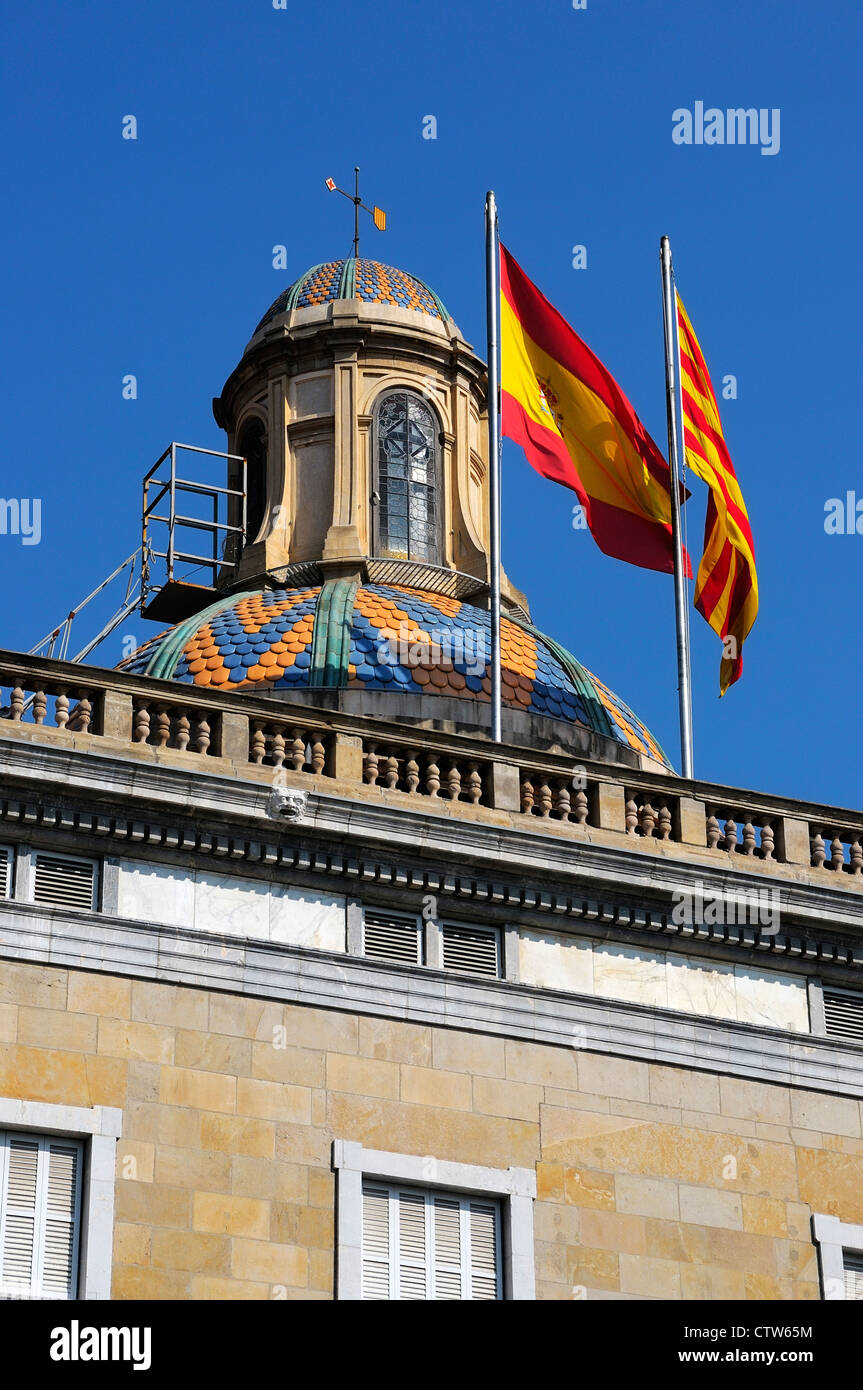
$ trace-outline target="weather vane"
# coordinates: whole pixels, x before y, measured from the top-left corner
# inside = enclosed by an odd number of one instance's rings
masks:
[[[372,216],[376,228],[381,231],[386,230],[386,213],[376,205],[370,208],[362,202],[359,193],[359,167],[355,165],[355,193],[351,195],[338,187],[332,178],[326,178],[326,187],[331,191],[337,191],[351,201],[354,205],[354,228],[353,251],[354,258],[358,258],[359,238],[359,211],[361,207]]]

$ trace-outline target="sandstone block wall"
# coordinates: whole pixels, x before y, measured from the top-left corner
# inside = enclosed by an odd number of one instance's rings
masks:
[[[536,1166],[535,1240],[538,1298],[818,1299],[817,1257],[808,1230],[812,1210],[863,1223],[863,1129],[857,1100],[478,1034],[244,998],[196,989],[5,961],[0,966],[0,1096],[84,1106],[100,1104],[123,1108],[123,1135],[118,1144],[113,1287],[114,1298],[207,1299],[331,1299],[334,1273],[334,1177],[329,1167],[333,1138],[356,1140],[369,1147],[493,1166]]]

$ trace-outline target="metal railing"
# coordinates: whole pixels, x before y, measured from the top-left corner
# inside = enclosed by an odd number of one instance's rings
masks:
[[[176,568],[178,564],[209,571],[210,585],[214,586],[220,568],[238,563],[245,542],[247,526],[247,460],[242,456],[175,442],[171,443],[143,479],[142,524],[142,552],[145,561],[142,579],[144,604],[152,590],[162,586],[151,582],[151,560],[165,560],[166,582],[171,583],[177,578]],[[240,488],[221,487],[178,476],[177,463],[180,450],[240,464]],[[211,554],[202,556],[179,547],[177,533],[185,528],[210,534]],[[178,494],[197,496],[209,499],[212,507],[212,517],[187,515],[177,510]],[[167,537],[164,550],[156,548],[151,533],[154,524],[167,527]],[[228,519],[231,498],[237,500],[240,525],[231,524]],[[167,459],[171,461],[167,478],[154,476]],[[168,500],[166,516],[155,510],[166,496]],[[229,555],[227,541],[236,536],[235,552]],[[222,520],[222,497],[225,514]]]

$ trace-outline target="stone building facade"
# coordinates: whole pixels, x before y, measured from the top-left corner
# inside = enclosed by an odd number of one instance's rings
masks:
[[[229,556],[211,601],[114,670],[0,653],[0,1278],[6,1295],[139,1299],[426,1298],[778,1300],[863,1297],[863,817],[856,813],[680,778],[632,710],[530,621],[525,596],[506,586],[504,743],[487,741],[488,676],[482,648],[458,652],[447,640],[487,634],[483,370],[435,295],[415,278],[369,262],[332,262],[300,278],[266,316],[215,407],[230,447],[250,458],[246,546]],[[408,505],[400,512],[396,485],[405,456]]]

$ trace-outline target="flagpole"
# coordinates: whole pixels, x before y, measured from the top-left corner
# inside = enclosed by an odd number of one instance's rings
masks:
[[[671,478],[671,506],[678,678],[679,710],[682,775],[686,778],[693,778],[693,741],[691,680],[687,594],[683,563],[680,487],[680,470],[678,424],[678,392],[679,358],[675,346],[675,312],[670,239],[664,235],[661,240],[661,257],[665,346],[667,416],[669,455]]]
[[[486,199],[485,217],[486,233],[488,403],[490,542],[490,603],[491,738],[499,744],[502,738],[501,619],[501,507],[499,389],[499,319],[500,307],[498,217],[494,192],[489,190]]]

